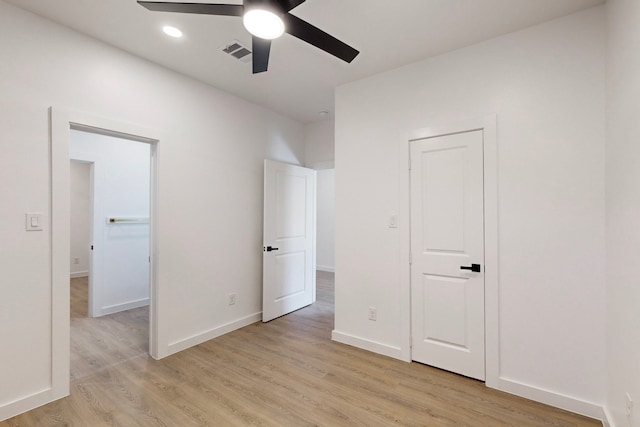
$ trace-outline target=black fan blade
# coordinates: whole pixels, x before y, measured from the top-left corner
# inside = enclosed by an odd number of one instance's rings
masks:
[[[268,67],[271,44],[271,40],[264,39],[253,36],[252,39],[252,48],[253,74],[261,73],[267,71]]]
[[[244,12],[244,6],[240,5],[224,4],[212,4],[190,3],[158,2],[152,1],[138,1],[138,4],[152,11],[174,12],[212,15],[235,16],[242,16]]]
[[[295,8],[306,1],[307,0],[278,0],[278,2],[284,11],[287,12]]]
[[[359,54],[359,51],[332,36],[316,27],[291,14],[287,13],[283,16],[286,32],[320,49],[349,63]]]

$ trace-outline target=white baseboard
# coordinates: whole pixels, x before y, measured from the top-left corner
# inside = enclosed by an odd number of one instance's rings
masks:
[[[68,395],[68,393],[64,394],[56,391],[52,388],[48,388],[36,392],[30,395],[25,396],[13,401],[5,403],[0,406],[0,422],[31,410],[49,403],[64,397]]]
[[[317,265],[316,268],[316,270],[327,272],[335,272],[335,267],[325,266]]]
[[[562,409],[578,414],[602,421],[604,427],[616,427],[612,421],[612,417],[604,407],[598,404],[525,384],[507,378],[501,377],[492,382],[492,388]],[[408,362],[404,356],[401,348],[387,345],[334,330],[332,332],[332,340],[366,350]]]
[[[88,277],[88,271],[80,271],[76,272],[71,272],[70,274],[70,278],[77,278],[84,277]]]
[[[603,421],[605,417],[604,409],[601,405],[558,393],[536,387],[502,377],[495,382],[495,388],[502,391],[542,403],[578,414]]]
[[[262,320],[262,312],[258,312],[237,320],[228,323],[203,332],[184,339],[173,342],[168,345],[168,349],[167,356],[178,352],[218,337],[233,331]]]
[[[136,308],[145,306],[149,305],[149,297],[142,299],[131,301],[125,303],[117,304],[100,308],[99,313],[93,316],[98,317],[115,313]]]
[[[401,348],[392,346],[362,338],[334,330],[332,332],[332,340],[338,342],[373,352],[404,361]]]
[[[603,416],[602,420],[603,424],[604,427],[616,427],[616,424],[612,415],[607,406],[603,406]]]

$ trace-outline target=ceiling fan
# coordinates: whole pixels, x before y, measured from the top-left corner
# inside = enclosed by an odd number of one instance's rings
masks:
[[[306,0],[244,0],[243,5],[227,4],[185,3],[148,1],[138,1],[139,4],[152,11],[157,11],[242,17],[245,28],[252,34],[253,74],[265,72],[268,68],[271,41],[286,32],[350,64],[359,53],[359,51],[303,20],[289,13],[293,9]]]

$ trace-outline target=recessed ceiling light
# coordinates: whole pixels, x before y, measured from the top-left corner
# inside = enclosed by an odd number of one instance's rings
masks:
[[[179,38],[183,35],[182,31],[177,28],[170,26],[164,26],[163,28],[163,32],[169,36],[175,38]]]

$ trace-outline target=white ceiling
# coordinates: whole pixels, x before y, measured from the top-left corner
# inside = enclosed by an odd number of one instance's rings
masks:
[[[4,0],[9,3],[40,15],[139,56],[304,122],[320,121],[319,111],[326,110],[332,113],[334,101],[334,89],[339,85],[472,44],[603,3],[602,0],[308,0],[291,12],[297,16],[333,35],[361,51],[360,55],[349,65],[287,34],[273,42],[269,67],[266,73],[252,75],[250,63],[243,63],[221,52],[220,48],[235,39],[251,47],[251,38],[244,28],[241,18],[156,12],[151,12],[138,5],[135,0]],[[165,24],[181,28],[185,35],[182,39],[171,39],[160,31]],[[224,0],[175,0],[180,2],[224,3]],[[233,4],[241,4],[242,0],[228,0]]]

